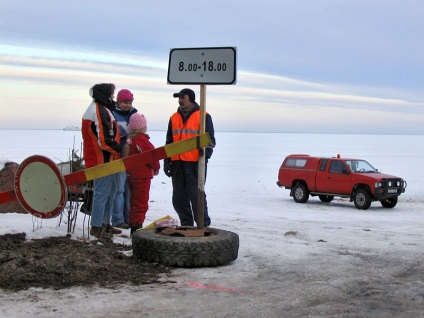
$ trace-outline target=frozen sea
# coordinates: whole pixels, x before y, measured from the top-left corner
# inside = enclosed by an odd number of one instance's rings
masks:
[[[208,174],[205,188],[213,227],[236,232],[240,238],[239,258],[229,265],[213,268],[174,269],[172,283],[144,286],[123,285],[110,289],[96,287],[53,290],[34,288],[16,293],[0,292],[0,317],[94,317],[128,317],[308,317],[423,317],[424,313],[424,208],[424,135],[385,135],[216,132],[217,145],[208,166]],[[365,159],[382,172],[402,177],[409,185],[394,209],[385,209],[375,201],[367,211],[358,210],[346,199],[336,199],[326,205],[313,196],[304,204],[296,204],[286,190],[276,186],[278,170],[284,157],[293,153],[300,153],[321,156],[355,157]],[[47,130],[1,130],[0,149],[0,161],[14,161],[18,163],[32,155],[43,155],[57,162],[69,160],[70,149],[81,149],[81,134],[77,131]],[[59,226],[57,219],[34,221],[32,215],[0,214],[0,234],[26,232],[28,239],[66,235],[66,225]],[[177,218],[172,206],[171,198],[172,184],[162,171],[152,182],[150,207],[146,223],[167,215]],[[156,147],[165,143],[165,131],[150,131],[151,141]],[[72,236],[77,239],[83,238],[83,228],[88,226],[81,216]],[[131,240],[119,237],[113,241],[131,245]]]

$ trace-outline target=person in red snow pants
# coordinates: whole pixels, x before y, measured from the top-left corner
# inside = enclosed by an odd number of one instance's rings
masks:
[[[159,174],[160,164],[158,160],[153,161],[136,167],[127,171],[127,178],[130,191],[130,202],[129,221],[131,229],[131,234],[137,230],[142,228],[149,206],[148,206],[151,181],[154,176]],[[124,147],[124,157],[133,155],[155,149],[154,145],[149,141],[150,137],[146,134],[147,128],[147,121],[143,114],[135,113],[130,118],[129,122],[130,134],[130,138],[127,139],[127,143]]]

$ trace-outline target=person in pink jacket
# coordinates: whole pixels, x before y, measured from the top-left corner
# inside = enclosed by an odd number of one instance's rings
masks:
[[[142,228],[149,206],[148,205],[151,182],[153,176],[158,175],[160,168],[160,164],[158,160],[136,167],[127,171],[127,178],[130,190],[130,202],[129,221],[131,229],[131,234],[137,230]],[[154,145],[149,141],[150,137],[146,134],[147,128],[147,122],[145,116],[136,112],[130,117],[129,126],[131,133],[124,148],[124,157],[133,155],[155,149]]]

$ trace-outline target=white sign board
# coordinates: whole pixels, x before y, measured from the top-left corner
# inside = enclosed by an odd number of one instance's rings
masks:
[[[171,49],[169,57],[168,75],[167,80],[168,84],[219,84],[223,85],[236,84],[236,47],[214,47],[212,48],[177,48]]]

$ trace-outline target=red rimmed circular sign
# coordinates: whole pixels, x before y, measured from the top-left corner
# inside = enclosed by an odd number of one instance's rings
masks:
[[[37,217],[46,219],[56,217],[64,209],[67,196],[67,188],[63,177],[55,163],[45,156],[35,155],[24,160],[18,168],[15,179],[15,191],[17,199],[25,209],[33,215]]]

